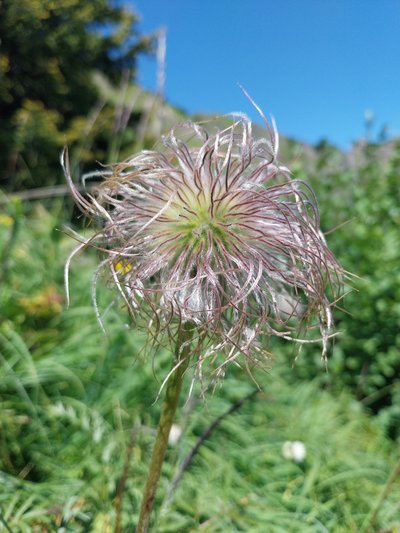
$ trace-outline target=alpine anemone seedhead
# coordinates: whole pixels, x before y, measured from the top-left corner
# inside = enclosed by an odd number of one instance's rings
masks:
[[[198,333],[198,340],[203,342],[202,360],[217,353],[225,353],[223,366],[241,354],[258,359],[262,350],[257,339],[261,334],[274,335],[302,342],[297,333],[306,323],[312,328],[319,328],[324,357],[332,324],[331,304],[326,294],[330,293],[332,300],[339,284],[340,268],[327,246],[319,228],[318,207],[312,190],[304,182],[292,179],[288,170],[277,163],[278,136],[275,127],[268,126],[268,138],[255,139],[252,134],[252,123],[243,115],[234,115],[230,126],[211,134],[198,124],[187,122],[162,139],[163,149],[159,151],[143,151],[103,173],[104,180],[93,195],[82,196],[72,182],[65,154],[62,160],[66,176],[77,204],[89,217],[102,220],[102,229],[95,237],[82,243],[79,248],[94,245],[108,252],[96,275],[103,269],[108,270],[132,315],[140,323],[143,318],[158,331],[174,335],[183,323],[192,323]]]

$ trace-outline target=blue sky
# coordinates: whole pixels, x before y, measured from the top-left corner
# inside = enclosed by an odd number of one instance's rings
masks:
[[[227,113],[238,110],[248,113],[254,121],[259,118],[239,89],[241,83],[266,114],[274,115],[281,133],[314,144],[324,137],[344,149],[365,133],[364,112],[370,109],[374,114],[373,139],[387,124],[391,135],[400,135],[400,0],[145,0],[125,0],[142,16],[138,29],[147,33],[163,26],[167,27],[167,48],[165,93],[168,101],[190,112]],[[154,59],[142,59],[139,64],[139,82],[147,88],[156,88],[156,63]]]

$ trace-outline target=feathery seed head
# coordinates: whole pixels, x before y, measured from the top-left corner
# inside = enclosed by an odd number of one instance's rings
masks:
[[[223,365],[241,354],[259,356],[261,349],[257,341],[259,334],[275,335],[294,340],[299,324],[315,316],[312,326],[320,329],[324,355],[331,325],[331,305],[326,294],[328,287],[334,298],[341,270],[320,232],[318,209],[313,192],[305,183],[291,178],[289,171],[277,162],[278,138],[276,130],[268,126],[269,138],[254,139],[251,122],[245,116],[237,115],[230,126],[213,134],[194,123],[186,123],[163,138],[164,149],[160,151],[144,151],[103,173],[105,178],[94,196],[83,197],[72,183],[65,155],[63,166],[74,197],[81,209],[90,216],[102,219],[102,228],[97,237],[79,246],[93,244],[108,252],[101,268],[107,268],[134,317],[146,317],[161,330],[174,334],[181,323],[190,322],[195,326],[202,344],[202,360],[220,351],[227,354]]]

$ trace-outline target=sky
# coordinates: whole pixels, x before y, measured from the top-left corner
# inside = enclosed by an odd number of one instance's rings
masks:
[[[142,17],[137,28],[146,34],[164,26],[167,30],[165,96],[167,101],[191,113],[203,112],[216,114],[243,111],[253,120],[260,123],[260,118],[240,89],[241,84],[267,115],[273,115],[282,134],[314,145],[323,138],[344,149],[349,148],[354,141],[366,136],[366,115],[371,119],[368,135],[375,141],[384,129],[390,137],[400,135],[400,0],[124,0]],[[156,59],[142,58],[139,62],[138,82],[148,89],[155,89],[157,76]]]

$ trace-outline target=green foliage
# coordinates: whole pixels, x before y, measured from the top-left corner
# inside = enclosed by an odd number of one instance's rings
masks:
[[[114,532],[117,488],[129,446],[132,452],[124,494],[122,519],[123,531],[131,531],[137,516],[161,402],[153,403],[171,361],[169,351],[161,350],[152,362],[143,355],[143,337],[125,326],[128,315],[114,304],[105,317],[107,337],[96,322],[90,299],[91,276],[98,260],[93,250],[75,259],[71,271],[71,307],[66,310],[61,276],[65,259],[75,243],[60,230],[60,205],[54,204],[51,212],[39,205],[26,217],[18,204],[8,204],[0,220],[0,250],[10,243],[1,259],[9,264],[5,283],[0,284],[0,509],[0,531],[27,532]],[[398,456],[397,444],[387,439],[383,431],[384,417],[370,417],[359,403],[347,393],[321,392],[318,380],[295,380],[289,364],[277,364],[269,374],[259,372],[254,375],[264,391],[249,399],[239,411],[227,417],[201,448],[168,504],[165,498],[174,472],[206,427],[238,399],[246,396],[256,386],[242,369],[232,367],[214,394],[185,406],[177,421],[186,435],[177,445],[170,445],[157,498],[161,508],[152,532],[233,532],[344,532],[361,530],[368,522]],[[378,511],[376,529],[395,528],[399,511],[400,487],[396,481]],[[307,448],[306,461],[298,464],[282,457],[282,445],[286,441],[302,440]],[[111,291],[100,285],[98,292],[100,307],[105,310],[111,301]]]
[[[109,119],[111,111],[100,101],[99,92],[93,77],[94,71],[99,71],[114,84],[120,84],[124,71],[134,77],[137,54],[149,50],[151,42],[149,38],[140,37],[135,29],[136,15],[122,7],[117,7],[107,0],[95,0],[83,2],[79,0],[56,1],[52,0],[0,0],[0,33],[1,37],[0,60],[0,112],[2,123],[0,135],[0,183],[12,189],[57,183],[62,180],[58,164],[60,150],[65,143],[73,144],[83,140],[88,147],[87,137],[90,132],[89,146],[101,144],[101,134],[105,137],[104,122],[110,138],[112,134],[112,123]],[[103,112],[103,120],[98,116]]]
[[[328,243],[346,270],[356,276],[347,280],[348,286],[344,292],[351,291],[339,304],[346,312],[336,311],[336,326],[341,334],[335,339],[333,353],[328,365],[329,373],[321,373],[321,380],[338,391],[345,385],[364,403],[376,410],[390,406],[387,416],[388,431],[394,436],[400,425],[400,411],[398,378],[400,370],[400,198],[400,142],[385,146],[392,156],[382,158],[382,148],[377,145],[365,145],[352,155],[357,157],[351,170],[341,170],[338,161],[339,155],[337,151],[325,146],[321,147],[316,164],[316,174],[310,178],[319,200],[323,229],[327,231],[339,227],[327,236]],[[315,359],[319,359],[316,352],[314,360],[307,356],[300,358],[295,367],[295,373],[304,377],[315,375]],[[298,169],[296,176],[302,177],[302,170]]]

